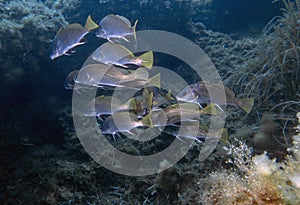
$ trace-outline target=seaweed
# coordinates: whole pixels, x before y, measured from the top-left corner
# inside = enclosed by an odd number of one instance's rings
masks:
[[[254,97],[257,101],[257,108],[267,103],[265,102],[272,100],[276,103],[283,101],[295,99],[295,93],[299,93],[300,88],[299,84],[300,76],[300,60],[299,56],[300,44],[300,21],[299,23],[300,15],[300,5],[299,0],[294,1],[289,1],[283,0],[285,6],[282,16],[275,17],[269,22],[265,28],[264,35],[259,43],[260,45],[254,55],[253,59],[249,64],[246,72],[242,74],[238,73],[240,80],[236,83],[244,90],[245,95]]]

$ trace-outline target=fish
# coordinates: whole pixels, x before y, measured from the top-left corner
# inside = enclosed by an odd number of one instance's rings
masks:
[[[83,115],[86,116],[95,116],[99,117],[102,115],[111,115],[116,112],[118,111],[125,110],[136,110],[136,102],[134,98],[130,98],[127,102],[123,103],[118,99],[114,97],[110,96],[100,95],[102,96],[97,96],[95,99],[88,103],[89,104],[85,107]]]
[[[232,105],[240,107],[243,110],[247,113],[250,113],[254,105],[254,99],[252,98],[245,98],[243,99],[235,98],[235,94],[227,87],[220,84],[214,83],[208,83],[201,81],[196,83],[195,83],[188,86],[181,91],[176,95],[176,99],[179,101],[189,102],[197,104],[200,106],[203,104],[215,103],[218,106],[226,104],[227,105]],[[219,99],[216,97],[221,96],[222,96],[223,90],[224,88],[226,98],[226,102],[223,101],[225,100]],[[212,94],[215,98],[214,99],[210,97],[211,94],[212,97]],[[209,94],[208,90],[210,90],[210,96]]]
[[[51,60],[55,60],[54,59],[63,55],[70,55],[71,49],[79,45],[84,44],[82,40],[85,35],[86,35],[91,31],[99,27],[92,19],[90,15],[89,15],[86,21],[86,23],[84,27],[78,23],[74,23],[70,24],[63,28],[59,29],[51,44],[51,48],[50,49],[51,51],[49,56]]]
[[[92,54],[92,58],[96,61],[105,64],[116,65],[121,67],[128,68],[127,64],[129,64],[146,67],[146,68],[151,69],[153,65],[153,52],[151,51],[146,52],[139,56],[135,56],[132,52],[122,45],[120,44],[116,44],[109,42],[107,42],[98,47]]]
[[[139,116],[147,114],[150,110],[154,110],[158,108],[162,105],[170,101],[170,102],[174,100],[174,99],[171,94],[171,91],[165,92],[164,90],[154,86],[149,86],[151,87],[145,87],[143,90],[143,91],[142,95],[136,95],[135,98],[137,106],[136,114]]]
[[[81,69],[75,81],[76,83],[93,86],[98,87],[108,86],[119,87],[126,87],[126,85],[122,85],[122,83],[130,82],[131,81],[135,81],[139,82],[141,81],[146,83],[149,79],[149,73],[143,68],[139,68],[135,70],[122,69],[114,66],[102,64],[88,64]]]
[[[80,80],[77,80],[78,74],[81,71],[79,70],[75,70],[71,72],[70,72],[67,76],[65,80],[64,85],[65,89],[74,90],[76,90],[79,94],[81,90],[90,89],[94,89],[95,85],[94,87],[91,83],[79,83]],[[114,88],[107,87],[104,89],[108,90],[112,90]],[[103,86],[97,85],[99,86],[96,87],[103,88],[105,87]],[[82,80],[82,75],[81,78]],[[76,83],[76,87],[75,85]]]
[[[160,88],[161,83],[160,82],[160,73],[157,73],[157,74],[148,79],[147,81],[143,80],[136,80],[132,81],[122,82],[118,85],[121,87],[125,87],[137,89],[141,89],[145,87],[152,86]]]
[[[228,140],[228,133],[226,128],[223,128],[216,131],[210,131],[209,133],[209,128],[206,126],[199,124],[199,122],[189,121],[184,121],[183,123],[182,121],[180,126],[172,126],[160,127],[159,130],[164,133],[174,136],[180,139],[181,138],[186,138],[193,139],[199,141],[200,139],[207,138],[216,138],[220,139],[221,142],[226,143]]]
[[[112,39],[122,39],[126,41],[126,43],[130,41],[125,37],[129,36],[133,36],[135,40],[135,42],[137,42],[136,37],[136,26],[138,22],[138,20],[136,20],[134,25],[132,26],[131,27],[131,22],[126,18],[122,16],[118,15],[110,14],[106,16],[100,21],[98,31],[97,29],[96,35],[97,37],[107,39],[107,40],[112,42]]]
[[[154,127],[166,126],[173,125],[180,122],[185,121],[196,121],[200,116],[201,115],[217,115],[217,111],[215,105],[212,103],[208,105],[204,108],[203,109],[199,109],[198,105],[191,103],[181,103],[179,104],[174,104],[170,105],[163,109],[157,109],[152,111],[152,119]]]
[[[75,81],[77,77],[79,70],[74,70],[70,72],[67,76],[64,83],[64,88],[67,89],[73,90],[74,89]]]
[[[152,121],[151,120],[150,113],[141,119],[139,120],[137,115],[133,114],[135,113],[121,111],[120,112],[116,112],[112,115],[106,118],[101,127],[101,130],[103,134],[110,134],[114,135],[118,133],[125,132],[131,134],[135,134],[132,130],[133,128],[142,127],[153,127]]]
[[[168,102],[171,102],[175,100],[172,95],[171,90],[167,91],[163,89],[156,87],[152,86],[152,87],[143,88],[149,93],[153,93],[152,105],[154,109]]]

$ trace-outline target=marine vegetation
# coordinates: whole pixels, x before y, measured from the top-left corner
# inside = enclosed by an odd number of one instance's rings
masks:
[[[245,95],[254,97],[257,101],[259,107],[264,105],[269,100],[273,101],[275,105],[282,101],[291,100],[295,100],[297,96],[299,97],[300,64],[299,60],[300,40],[300,35],[299,31],[300,27],[300,4],[299,0],[293,1],[289,1],[283,0],[285,8],[283,8],[283,15],[275,17],[269,22],[265,28],[264,35],[258,43],[259,46],[255,53],[252,53],[251,59],[246,70],[241,70],[231,77],[235,85],[245,92]]]

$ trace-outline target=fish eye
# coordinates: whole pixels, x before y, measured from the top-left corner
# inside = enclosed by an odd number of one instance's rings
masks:
[[[194,90],[192,90],[192,92],[196,97],[198,94],[198,92]]]
[[[198,92],[194,90],[192,92],[195,98],[199,97],[198,96]]]
[[[92,57],[94,60],[98,61],[102,59],[102,54],[99,52],[97,52],[93,54]]]
[[[98,29],[97,33],[96,34],[97,37],[106,37],[105,33],[103,29]]]

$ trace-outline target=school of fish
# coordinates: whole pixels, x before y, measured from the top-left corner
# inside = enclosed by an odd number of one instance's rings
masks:
[[[89,57],[80,70],[74,70],[67,76],[64,84],[65,88],[78,91],[90,87],[100,89],[107,91],[114,91],[115,88],[136,90],[136,94],[128,99],[119,99],[111,95],[101,95],[97,96],[90,102],[86,106],[82,115],[88,117],[96,117],[103,134],[112,135],[114,138],[122,133],[136,134],[135,129],[155,128],[166,134],[174,136],[180,139],[187,138],[191,138],[198,141],[203,138],[209,137],[213,137],[225,139],[227,136],[227,129],[214,130],[210,135],[207,126],[199,123],[203,116],[218,115],[219,112],[225,112],[220,106],[229,105],[238,106],[247,113],[251,112],[254,102],[253,98],[240,99],[236,98],[234,93],[228,88],[222,85],[200,81],[190,85],[185,88],[174,97],[171,92],[160,87],[160,72],[150,77],[149,70],[152,68],[154,60],[153,51],[149,51],[136,55],[124,46],[119,43],[121,41],[137,43],[136,27],[139,20],[136,20],[133,26],[127,18],[119,15],[110,14],[104,17],[97,25],[89,15],[84,26],[77,23],[70,24],[63,28],[59,29],[51,44],[51,49],[49,57],[53,60],[64,55],[70,56],[74,52],[74,48],[85,43],[84,37],[93,31],[95,31],[97,37],[102,38],[108,41],[99,46]],[[217,98],[211,99],[209,93],[218,96],[223,90],[225,91],[226,101],[225,103]]]

